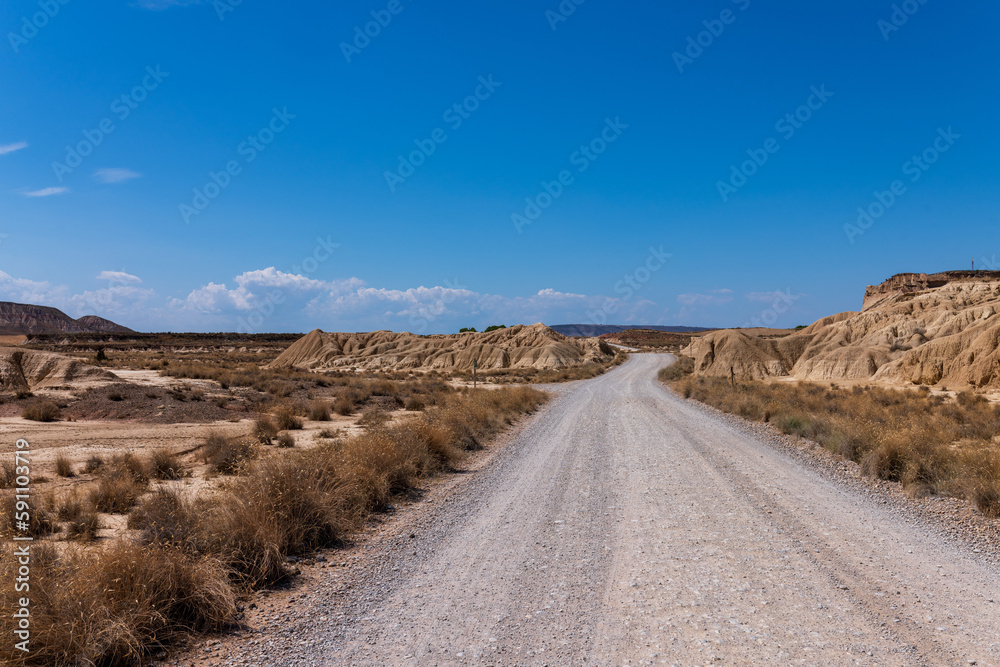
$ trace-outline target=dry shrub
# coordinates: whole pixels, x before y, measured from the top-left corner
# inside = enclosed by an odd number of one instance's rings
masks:
[[[280,405],[273,412],[274,422],[278,430],[298,430],[303,428],[303,420],[297,415],[295,410],[292,406],[286,405]]]
[[[8,460],[0,462],[0,488],[13,488],[16,484],[17,473],[15,464]]]
[[[144,483],[149,481],[150,475],[146,464],[133,452],[124,452],[114,456],[108,464],[108,468],[102,471],[102,475],[114,474],[110,471],[123,471],[130,475],[138,482]]]
[[[135,477],[126,465],[118,465],[110,464],[102,469],[96,486],[89,491],[88,498],[92,505],[100,512],[112,514],[125,514],[133,507],[139,498],[146,490],[148,481],[144,478]]]
[[[357,424],[366,429],[377,429],[383,427],[391,418],[389,414],[385,411],[376,407],[369,407],[363,412],[362,416],[358,419]]]
[[[679,380],[693,373],[694,369],[694,359],[685,355],[676,355],[676,361],[669,366],[662,369],[658,372],[658,379],[663,382],[671,382]]]
[[[139,531],[142,541],[147,544],[158,544],[195,551],[197,542],[196,537],[199,515],[191,502],[175,490],[160,488],[143,498],[128,517],[127,527]]]
[[[186,472],[178,456],[174,453],[165,449],[159,449],[152,452],[149,457],[148,465],[149,474],[151,478],[159,480],[175,480],[180,479],[185,476]]]
[[[231,437],[216,432],[210,434],[203,443],[202,450],[204,461],[209,464],[213,472],[228,475],[237,474],[242,471],[245,466],[259,455],[257,443],[249,438]]]
[[[90,455],[84,465],[84,472],[88,474],[92,474],[99,470],[104,464],[103,458],[97,455]]]
[[[57,404],[50,400],[38,400],[28,405],[22,410],[21,417],[27,420],[42,422],[50,422],[57,421],[61,415],[60,410]]]
[[[259,462],[245,476],[234,480],[227,490],[203,509],[198,538],[202,549],[215,555],[235,571],[243,584],[255,586],[274,582],[286,576],[285,564],[287,556],[332,544],[350,527],[350,496],[340,475],[331,474],[330,463],[313,451],[280,458],[275,457]]]
[[[254,423],[253,436],[261,445],[269,445],[277,435],[279,430],[271,416],[263,413],[258,415]]]
[[[333,411],[342,416],[349,416],[354,412],[355,408],[354,402],[349,397],[341,395],[336,398],[333,403]]]
[[[100,517],[98,513],[92,506],[81,504],[75,511],[73,517],[66,520],[66,531],[69,538],[85,541],[90,541],[96,539],[98,531],[102,528]]]
[[[0,656],[6,664],[62,665],[123,665],[140,664],[152,648],[163,644],[190,630],[209,631],[222,629],[236,616],[235,596],[224,568],[214,559],[191,557],[177,550],[158,547],[143,547],[122,540],[104,549],[73,550],[59,556],[52,547],[38,546],[32,550],[31,612],[32,616],[31,653],[21,656],[9,640],[0,647]],[[17,621],[8,614],[3,614],[0,623],[4,636],[11,637]],[[15,559],[3,559],[3,576],[12,581],[17,564]],[[4,587],[4,608],[13,608],[13,587]]]
[[[34,498],[27,500],[17,500],[14,490],[3,494],[0,504],[0,513],[5,518],[0,526],[0,534],[8,536],[29,536],[35,538],[42,537],[58,531],[56,520],[57,516],[53,506],[55,502],[51,499],[38,498],[42,502],[35,502]]]
[[[60,452],[57,456],[55,462],[55,468],[58,476],[66,478],[71,478],[76,476],[72,463],[68,456],[64,452]]]
[[[308,416],[309,420],[314,421],[323,422],[330,421],[331,416],[329,404],[324,401],[314,401],[309,404]]]
[[[291,448],[295,446],[295,440],[293,436],[289,433],[286,432],[279,435],[276,440],[276,445],[281,448]]]

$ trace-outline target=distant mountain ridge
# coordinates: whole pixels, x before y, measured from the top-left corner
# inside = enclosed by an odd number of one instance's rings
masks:
[[[673,333],[681,333],[705,331],[710,330],[703,327],[644,325],[603,325],[581,324],[550,325],[551,329],[568,337],[596,337],[607,334],[639,329]]]
[[[90,315],[74,319],[58,309],[53,307],[7,302],[0,302],[0,335],[71,333],[136,333],[132,330],[101,317]]]

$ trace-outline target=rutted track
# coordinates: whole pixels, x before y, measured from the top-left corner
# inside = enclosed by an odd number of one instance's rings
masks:
[[[561,388],[558,396],[477,473],[450,484],[435,503],[420,504],[363,549],[354,567],[326,570],[297,598],[293,613],[222,654],[235,664],[287,665],[632,664],[829,664],[833,665],[1000,664],[1000,574],[923,523],[894,512],[833,481],[660,387],[654,376],[668,355],[635,355],[627,364],[599,378]]]

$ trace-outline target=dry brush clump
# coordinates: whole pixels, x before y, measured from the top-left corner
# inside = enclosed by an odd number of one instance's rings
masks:
[[[783,432],[814,440],[833,452],[860,464],[864,473],[877,478],[901,483],[911,495],[944,494],[971,499],[986,516],[1000,517],[1000,407],[970,392],[960,393],[954,400],[922,390],[912,391],[873,387],[838,388],[804,383],[730,382],[724,379],[692,375],[672,384],[681,394],[751,420],[770,422]]]
[[[152,650],[189,631],[210,631],[222,629],[236,618],[236,597],[223,566],[213,559],[155,545],[140,545],[121,540],[101,548],[56,550],[50,545],[35,545],[31,551],[31,651],[26,654],[15,649],[11,640],[0,645],[0,659],[4,664],[49,666],[141,664]],[[0,575],[13,582],[18,564],[14,558],[0,561]],[[11,638],[18,621],[9,614],[0,616],[0,633]],[[1,594],[5,609],[14,609],[14,588],[6,585]]]
[[[57,421],[61,415],[60,407],[54,402],[50,400],[37,400],[24,407],[20,416],[27,420],[42,422],[50,422]]]

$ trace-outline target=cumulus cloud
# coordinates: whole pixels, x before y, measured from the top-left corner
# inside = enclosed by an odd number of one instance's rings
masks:
[[[62,194],[68,192],[70,188],[64,187],[50,187],[32,191],[25,191],[23,194],[28,197],[45,197]]]
[[[141,177],[141,174],[129,169],[121,168],[103,168],[97,170],[94,174],[95,179],[102,183],[109,184],[115,184]]]
[[[373,287],[356,278],[333,281],[316,280],[307,276],[283,272],[270,268],[243,273],[234,279],[235,286],[212,282],[193,290],[184,299],[172,299],[168,306],[179,314],[200,314],[224,323],[224,328],[253,331],[274,330],[278,327],[308,329],[317,327],[329,330],[365,330],[382,329],[405,330],[421,333],[455,330],[459,326],[544,322],[551,323],[584,322],[603,323],[611,320],[659,322],[666,312],[649,301],[582,295],[545,288],[530,296],[507,296],[477,292],[456,281],[445,280],[443,285],[406,288]]]
[[[55,300],[64,300],[69,292],[67,288],[54,286],[46,281],[35,281],[28,279],[13,277],[0,269],[0,294],[4,300],[30,304],[49,303]]]
[[[27,141],[23,141],[19,142],[2,145],[0,145],[0,155],[3,155],[18,151],[28,147],[29,145]]]

